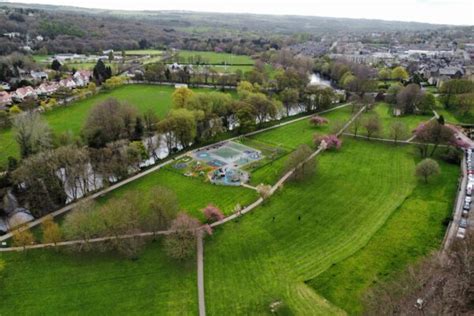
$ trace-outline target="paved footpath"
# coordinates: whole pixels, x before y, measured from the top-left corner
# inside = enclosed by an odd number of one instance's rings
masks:
[[[81,199],[49,214],[54,217],[61,215],[75,208],[80,202],[85,201],[93,200],[114,190],[154,172],[171,163],[176,159],[180,159],[189,153],[189,151],[183,153],[172,159],[166,161],[153,167],[102,190]],[[255,135],[263,132],[277,128],[302,120],[307,119],[312,116],[322,114],[346,107],[350,105],[350,103],[345,103],[347,104],[340,105],[324,111],[307,115],[262,129],[246,134],[230,138],[213,144],[215,145],[238,139],[244,137]],[[30,222],[23,226],[20,230],[29,229],[41,224],[47,217],[46,216]],[[12,237],[12,233],[8,233],[0,237],[0,243],[9,239]],[[197,151],[213,145],[207,145],[193,150]]]
[[[204,290],[204,278],[203,245],[203,231],[199,231],[197,234],[197,278],[198,292],[199,312],[199,316],[205,316],[206,314]]]

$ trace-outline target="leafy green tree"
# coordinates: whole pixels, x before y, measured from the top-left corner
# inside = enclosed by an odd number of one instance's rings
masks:
[[[392,70],[391,75],[392,79],[401,81],[402,80],[408,80],[409,76],[409,75],[405,68],[401,66],[397,66],[399,67],[396,67]]]

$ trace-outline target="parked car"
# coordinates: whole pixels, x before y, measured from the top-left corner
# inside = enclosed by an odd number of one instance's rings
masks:
[[[465,238],[466,230],[465,228],[459,228],[457,233],[456,236],[458,238],[464,239]]]
[[[471,204],[467,202],[465,202],[463,206],[464,211],[465,210],[468,210],[469,211],[471,207]]]
[[[465,202],[471,203],[472,201],[472,197],[467,196],[466,198],[465,196]]]
[[[462,216],[466,218],[469,216],[469,210],[464,210],[463,208],[462,212]]]
[[[467,228],[468,224],[468,222],[466,218],[461,218],[459,225],[461,228]]]

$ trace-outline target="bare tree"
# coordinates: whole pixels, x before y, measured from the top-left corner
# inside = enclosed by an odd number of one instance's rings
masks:
[[[363,124],[363,125],[367,132],[367,137],[370,139],[372,136],[377,135],[381,132],[382,128],[382,123],[380,117],[376,114],[372,114],[366,118]]]
[[[21,156],[24,158],[44,150],[52,147],[52,140],[51,131],[47,123],[43,121],[43,120],[38,112],[27,112],[17,116],[14,120],[13,127],[15,135],[15,138],[20,147]]]
[[[365,298],[365,314],[370,315],[471,315],[474,289],[474,237],[467,235],[465,240],[457,240],[444,256],[440,253],[434,253],[423,261],[409,267],[407,271],[392,281],[380,284],[370,291]]]
[[[164,245],[166,253],[172,258],[180,260],[184,260],[190,257],[195,253],[196,245],[196,239],[200,225],[200,222],[196,219],[182,212],[178,214],[177,218],[173,220],[169,229],[173,232],[166,236],[164,240]]]
[[[402,122],[398,121],[396,121],[390,125],[390,136],[394,141],[396,145],[399,139],[406,138],[409,134],[407,125]]]

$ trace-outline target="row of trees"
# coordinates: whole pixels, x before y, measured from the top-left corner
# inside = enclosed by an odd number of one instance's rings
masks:
[[[73,251],[114,251],[129,257],[136,257],[148,239],[140,236],[138,234],[169,230],[171,232],[165,236],[163,242],[166,253],[174,259],[183,260],[188,258],[194,254],[197,235],[201,229],[212,234],[211,228],[202,225],[199,220],[180,210],[179,202],[174,192],[164,187],[156,187],[146,193],[147,199],[143,199],[143,193],[135,192],[128,192],[122,197],[109,200],[106,204],[98,205],[93,202],[85,202],[80,204],[65,217],[63,225],[59,226],[54,220],[52,216],[47,217],[41,224],[42,236],[41,242],[47,244],[55,244],[67,240],[80,240],[84,242],[71,246]],[[13,246],[25,247],[35,243],[35,236],[27,229],[19,229],[13,232]],[[210,204],[201,211],[208,222],[220,220],[224,218],[222,211],[216,206]],[[110,237],[106,241],[96,242],[90,242],[91,238]],[[131,235],[138,235],[133,237],[123,237]]]
[[[441,97],[440,99],[447,109],[451,109],[461,117],[461,119],[467,123],[474,123],[474,82],[469,80],[461,79],[456,79],[445,82],[440,89]]]

